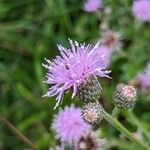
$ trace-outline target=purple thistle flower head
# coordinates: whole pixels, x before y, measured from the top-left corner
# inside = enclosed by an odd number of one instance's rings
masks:
[[[103,57],[104,61],[103,62],[104,64],[102,65],[108,66],[110,63],[112,51],[110,48],[102,44],[102,45],[99,46],[99,48],[97,48],[97,52],[99,56]]]
[[[137,0],[135,1],[134,2],[132,8],[133,14],[137,19],[138,20],[142,22],[150,22],[150,0]]]
[[[56,100],[57,102],[55,108],[58,106],[63,99],[64,92],[67,91],[71,90],[73,91],[72,98],[77,94],[78,87],[82,84],[86,82],[89,78],[94,76],[105,77],[109,77],[107,74],[111,72],[106,70],[107,65],[106,60],[104,55],[99,53],[97,50],[99,46],[99,42],[93,47],[90,45],[80,44],[77,42],[73,43],[72,40],[69,40],[71,45],[71,49],[64,48],[63,46],[59,45],[58,46],[61,55],[56,57],[53,61],[47,60],[46,58],[46,60],[48,64],[43,64],[44,67],[48,69],[47,77],[47,81],[44,81],[48,84],[51,85],[48,92],[43,96],[53,97],[51,96],[57,96]]]
[[[66,142],[67,143],[72,144],[78,141],[83,134],[90,129],[90,126],[85,123],[81,115],[81,110],[80,108],[76,108],[72,105],[71,107],[65,107],[65,109],[60,111],[58,115],[54,119],[52,128],[56,130],[57,136],[62,142]]]
[[[101,8],[102,8],[102,0],[87,0],[84,5],[84,10],[88,12],[94,12]]]
[[[138,77],[139,83],[143,91],[149,88],[150,88],[150,63],[145,70],[144,73],[140,74]]]

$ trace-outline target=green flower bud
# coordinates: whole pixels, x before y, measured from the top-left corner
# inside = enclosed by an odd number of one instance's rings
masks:
[[[121,84],[120,83],[117,87],[116,91],[115,91],[113,100],[116,106],[120,109],[128,109],[133,108],[137,99],[137,90],[133,87],[129,85]]]
[[[90,124],[91,125],[95,125],[99,123],[100,123],[103,118],[103,113],[104,109],[103,108],[98,102],[98,101],[96,102],[91,102],[85,105],[82,109],[82,115],[86,123]]]
[[[86,80],[88,81],[80,85],[77,93],[78,97],[84,102],[86,103],[91,102],[93,102],[99,99],[100,97],[100,96],[102,89],[100,84],[96,77],[92,77],[88,80]]]

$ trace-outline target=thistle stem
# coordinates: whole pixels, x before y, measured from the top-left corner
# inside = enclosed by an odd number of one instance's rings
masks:
[[[18,138],[28,145],[32,150],[37,150],[36,146],[25,136],[16,128],[4,117],[1,117],[0,115],[0,122],[4,123],[17,137],[18,135]]]
[[[138,119],[134,114],[132,111],[128,111],[128,119],[132,124],[136,125],[139,130],[145,135],[149,142],[150,140],[150,135],[149,131],[146,130],[141,123],[139,119],[138,121]]]
[[[115,107],[112,112],[112,116],[113,118],[117,118],[121,110],[116,107]]]
[[[114,118],[105,111],[104,112],[104,119],[108,122],[113,126],[119,130],[121,132],[129,139],[133,141],[139,145],[139,146],[143,147],[143,150],[150,150],[148,146],[138,139],[133,136],[117,119]]]

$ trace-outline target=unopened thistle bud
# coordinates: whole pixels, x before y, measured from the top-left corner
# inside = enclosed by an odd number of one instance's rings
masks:
[[[117,87],[117,88],[114,94],[114,99],[113,99],[116,106],[120,109],[128,109],[132,108],[135,104],[137,97],[137,90],[133,87],[129,85],[121,84],[120,83]]]
[[[100,84],[96,77],[92,77],[89,79],[84,83],[79,86],[77,94],[80,99],[84,102],[86,103],[91,102],[93,102],[99,99],[100,97],[101,91],[102,89]]]
[[[97,102],[91,102],[87,104],[82,108],[82,114],[83,118],[85,121],[87,123],[91,125],[95,125],[99,123],[100,123],[103,118],[103,112],[104,110],[102,106]]]

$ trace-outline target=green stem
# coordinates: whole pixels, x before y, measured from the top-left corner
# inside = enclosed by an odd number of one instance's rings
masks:
[[[113,118],[117,118],[121,110],[116,107],[115,107],[112,112],[112,116]]]
[[[25,143],[33,150],[37,150],[36,146],[24,135],[16,128],[4,117],[1,117],[0,115],[0,122],[4,123],[17,137]]]
[[[104,145],[104,149],[110,149],[115,146],[116,146],[121,149],[131,150],[131,143],[129,141],[125,142],[120,141],[116,139],[111,139],[108,143]]]
[[[136,143],[140,146],[144,148],[143,150],[150,150],[148,146],[145,145],[147,144],[145,144],[141,141],[133,136],[117,119],[115,119],[105,111],[104,112],[104,119],[110,123],[110,124],[116,128],[121,132],[128,138]]]
[[[150,141],[150,135],[149,131],[146,130],[141,123],[139,119],[138,121],[138,118],[134,115],[132,111],[129,111],[128,114],[128,119],[131,123],[136,125],[139,130],[144,134],[149,141]]]

